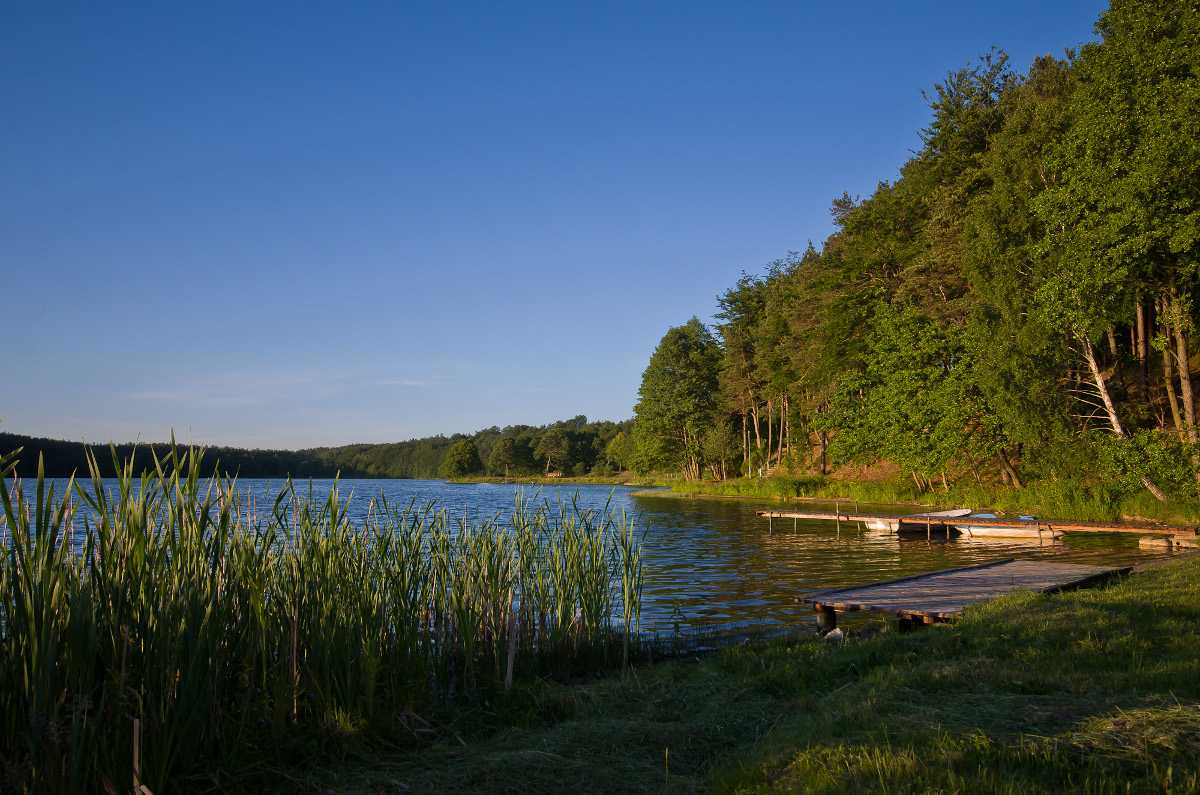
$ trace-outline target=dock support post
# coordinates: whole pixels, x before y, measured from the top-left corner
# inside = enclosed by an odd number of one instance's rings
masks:
[[[840,538],[840,503],[835,503],[835,518],[837,533],[838,538]]]
[[[819,634],[824,635],[831,631],[837,627],[836,611],[831,607],[817,604],[815,607],[818,630]]]
[[[768,514],[768,526],[769,534],[773,534],[773,514]]]
[[[927,527],[927,541],[931,541],[931,521],[928,517],[926,521]]]

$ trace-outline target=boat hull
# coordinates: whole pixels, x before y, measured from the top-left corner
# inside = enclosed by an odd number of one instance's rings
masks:
[[[1061,537],[1064,533],[1054,530],[1042,529],[1035,526],[981,526],[959,525],[956,526],[960,533],[969,537],[1023,539],[1052,539]]]

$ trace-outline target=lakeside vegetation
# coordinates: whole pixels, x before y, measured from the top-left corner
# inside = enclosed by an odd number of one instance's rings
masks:
[[[1115,0],[1096,23],[1101,39],[1064,58],[1040,57],[1020,74],[999,51],[951,74],[928,94],[931,122],[922,132],[922,147],[899,172],[864,199],[843,195],[832,202],[837,231],[822,244],[773,262],[762,276],[746,274],[721,296],[714,330],[694,318],[664,335],[643,374],[627,462],[639,472],[671,470],[690,480],[828,473],[836,467],[887,462],[899,466],[923,502],[938,492],[984,484],[1019,495],[1073,481],[1081,492],[1105,495],[1098,511],[1117,511],[1139,491],[1171,504],[1200,499],[1194,384],[1200,255],[1200,10],[1193,4]]]
[[[218,473],[206,479],[200,451],[173,451],[138,478],[132,460],[111,463],[121,476],[107,487],[93,458],[90,481],[56,495],[41,476],[30,485],[9,481],[12,459],[0,459],[0,535],[6,540],[0,559],[0,772],[4,790],[46,792],[136,791],[141,783],[154,792],[263,785],[271,769],[337,752],[343,743],[388,748],[422,745],[434,722],[463,708],[476,709],[524,681],[575,676],[626,665],[638,654],[642,572],[638,539],[628,517],[558,505],[517,503],[509,516],[472,524],[426,506],[373,503],[364,523],[353,525],[335,487],[325,499],[313,499],[288,483],[271,505],[255,505]]]
[[[1038,481],[1018,487],[968,482],[961,482],[933,491],[922,489],[908,479],[848,480],[811,475],[795,477],[744,478],[715,481],[673,480],[668,491],[645,492],[656,495],[670,494],[686,497],[736,497],[787,501],[818,500],[868,504],[917,505],[928,507],[969,507],[975,510],[994,510],[1014,515],[1029,513],[1045,518],[1065,518],[1100,521],[1128,519],[1184,524],[1200,524],[1200,500],[1175,500],[1165,504],[1142,492],[1131,492],[1120,485],[1079,479]]]
[[[842,645],[818,639],[731,648],[703,658],[636,668],[632,675],[574,684],[545,683],[516,692],[459,737],[434,740],[421,752],[387,755],[313,771],[295,771],[286,788],[346,792],[510,792],[517,781],[523,792],[778,792],[1196,793],[1200,789],[1200,607],[1194,596],[1200,583],[1200,557],[1138,573],[1104,588],[1053,595],[1016,594],[969,609],[957,623],[904,634],[885,623],[862,623]]]
[[[672,479],[653,474],[643,475],[627,472],[608,475],[556,476],[515,474],[508,477],[500,475],[479,475],[465,476],[449,479],[448,482],[456,484],[488,483],[497,484],[513,483],[523,485],[607,485],[611,486],[624,485],[643,487],[661,486]]]

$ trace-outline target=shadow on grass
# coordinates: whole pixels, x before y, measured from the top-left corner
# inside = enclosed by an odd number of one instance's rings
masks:
[[[956,625],[903,635],[889,630],[837,646],[817,640],[730,649],[702,660],[665,663],[581,685],[540,684],[521,688],[447,729],[445,737],[424,749],[305,774],[291,783],[346,792],[607,792],[688,791],[925,792],[1200,792],[1200,559],[1133,576],[1102,589],[1047,596],[1017,594],[969,611]]]

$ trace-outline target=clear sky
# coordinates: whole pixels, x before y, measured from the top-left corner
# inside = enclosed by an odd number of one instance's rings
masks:
[[[397,439],[575,416],[618,419],[630,416],[642,368],[663,331],[695,314],[709,321],[718,295],[738,277],[830,233],[829,201],[844,191],[864,196],[908,158],[928,117],[921,92],[994,45],[1005,48],[1022,71],[1034,56],[1087,42],[1103,3],[1088,1],[814,3],[307,3],[5,4],[0,10],[0,316],[5,366],[0,377],[0,430],[90,441],[162,440],[174,429],[181,441],[286,447]]]

